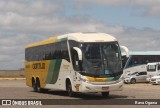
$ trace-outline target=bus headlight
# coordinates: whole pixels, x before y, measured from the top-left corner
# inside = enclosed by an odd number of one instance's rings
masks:
[[[80,78],[79,77],[80,81],[86,82],[86,79],[85,79],[81,77]]]
[[[87,82],[89,82],[86,78],[80,77],[79,76],[80,81]]]

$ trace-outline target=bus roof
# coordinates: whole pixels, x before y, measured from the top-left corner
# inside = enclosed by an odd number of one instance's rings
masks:
[[[147,63],[147,65],[155,65],[160,64],[160,62],[155,62],[151,63]]]
[[[102,33],[72,33],[68,34],[59,36],[54,36],[46,40],[39,42],[28,45],[27,48],[41,45],[52,43],[64,40],[74,40],[80,42],[108,42],[117,41],[116,38],[108,34]]]
[[[128,55],[160,55],[160,51],[132,51],[128,53],[130,54]]]
[[[160,55],[160,51],[129,51],[129,54],[130,56],[135,55]],[[125,53],[122,53],[122,55],[125,55]]]

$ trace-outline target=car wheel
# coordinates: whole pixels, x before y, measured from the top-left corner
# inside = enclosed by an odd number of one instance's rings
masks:
[[[131,81],[131,84],[135,84],[136,83],[136,79],[131,79],[130,83]]]

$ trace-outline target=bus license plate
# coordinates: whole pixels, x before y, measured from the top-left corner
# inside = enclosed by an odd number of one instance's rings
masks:
[[[108,85],[107,87],[102,87],[102,90],[108,90],[109,89]]]

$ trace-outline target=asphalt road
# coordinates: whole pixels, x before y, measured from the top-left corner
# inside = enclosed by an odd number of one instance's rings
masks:
[[[39,93],[33,92],[32,88],[26,86],[25,84],[25,80],[0,80],[0,99],[60,99],[63,106],[63,101],[65,104],[65,100],[62,99],[71,99],[75,100],[76,99],[84,100],[95,99],[93,100],[108,101],[114,99],[114,100],[117,99],[121,100],[126,99],[160,99],[160,85],[142,84],[143,83],[135,84],[125,84],[124,87],[123,91],[120,91],[110,92],[110,96],[106,98],[101,97],[101,95],[97,93],[91,93],[87,94],[81,93],[78,94],[74,97],[68,97],[66,93],[66,92],[63,91],[51,90],[45,93]],[[92,105],[84,105],[85,107],[90,108],[91,106]],[[96,105],[94,105],[92,107],[96,107]],[[100,105],[104,107],[106,106],[104,105]],[[96,101],[94,101],[94,104],[95,104]],[[121,108],[121,106],[117,106],[119,107]],[[78,101],[81,102],[83,101]],[[74,106],[73,104],[72,106]],[[110,107],[112,107],[111,105]],[[133,107],[135,107],[134,105]],[[144,107],[146,108],[146,106]],[[155,105],[154,107],[156,107]],[[70,108],[72,108],[71,106]]]

